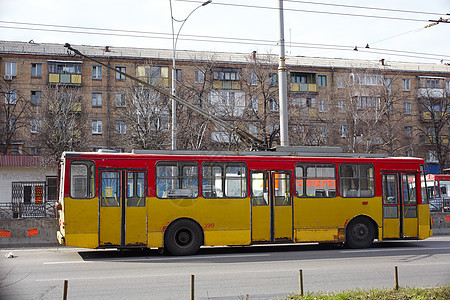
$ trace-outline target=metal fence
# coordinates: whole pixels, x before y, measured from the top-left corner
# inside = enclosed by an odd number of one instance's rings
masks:
[[[0,219],[25,218],[52,218],[56,217],[55,201],[48,201],[42,204],[30,203],[0,203]]]

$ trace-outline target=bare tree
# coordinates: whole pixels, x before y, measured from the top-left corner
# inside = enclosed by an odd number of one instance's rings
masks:
[[[170,114],[168,98],[153,90],[142,86],[129,87],[128,99],[126,99],[126,107],[117,111],[117,122],[124,122],[126,125],[126,134],[121,135],[121,141],[131,148],[148,149],[165,149],[169,143],[169,114]],[[121,126],[120,123],[116,123],[116,133],[124,132],[117,126]]]
[[[440,171],[442,173],[449,160],[449,133],[450,119],[449,115],[450,111],[450,99],[448,94],[445,94],[443,89],[434,89],[428,88],[426,89],[421,89],[419,92],[418,102],[422,113],[422,120],[425,121],[425,127],[418,129],[423,137],[422,142],[423,142],[430,147],[428,149],[432,151],[428,155],[432,160],[436,159],[439,165]]]
[[[83,107],[81,92],[78,88],[59,85],[54,88],[49,88],[45,93],[45,105],[43,105],[42,120],[42,125],[36,138],[42,149],[44,155],[48,156],[48,163],[57,163],[63,151],[81,151],[86,150],[89,139],[89,131],[91,124],[88,123],[86,113]]]
[[[30,101],[23,96],[20,92],[15,89],[13,80],[0,80],[0,97],[5,100],[0,101],[0,153],[7,154],[9,148],[12,143],[23,139],[22,133],[22,129],[26,128],[30,125],[29,123],[28,114],[30,105]]]

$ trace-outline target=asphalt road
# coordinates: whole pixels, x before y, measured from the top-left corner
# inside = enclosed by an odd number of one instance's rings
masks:
[[[189,299],[191,274],[195,274],[195,299],[245,299],[248,294],[248,299],[274,299],[283,297],[299,290],[299,269],[303,272],[305,292],[324,291],[334,291],[357,288],[394,287],[394,266],[398,266],[399,274],[399,282],[401,286],[430,286],[450,284],[450,236],[440,236],[421,241],[409,241],[376,243],[370,249],[358,250],[328,247],[315,244],[270,246],[203,248],[196,256],[178,257],[159,255],[156,250],[136,251],[95,250],[75,248],[38,248],[0,249],[0,299],[63,299],[63,281],[68,279],[68,299]],[[14,258],[4,257],[12,251]]]

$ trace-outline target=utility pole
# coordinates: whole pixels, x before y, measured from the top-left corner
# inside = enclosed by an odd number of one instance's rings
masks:
[[[288,120],[287,97],[287,74],[285,60],[286,60],[285,55],[284,25],[283,6],[283,0],[279,0],[278,3],[279,8],[280,36],[280,55],[278,71],[279,96],[280,112],[280,143],[283,148],[289,146],[288,133]]]

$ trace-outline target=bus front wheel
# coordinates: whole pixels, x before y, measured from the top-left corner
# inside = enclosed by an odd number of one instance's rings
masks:
[[[350,222],[351,223],[347,226],[346,235],[346,244],[351,248],[368,248],[372,244],[375,237],[375,228],[372,222],[368,219],[363,217],[359,217]]]
[[[177,221],[176,221],[167,228],[164,239],[165,243],[165,248],[173,255],[191,255],[196,253],[199,249],[202,243],[202,231],[198,224],[190,220],[186,219],[182,219]]]

